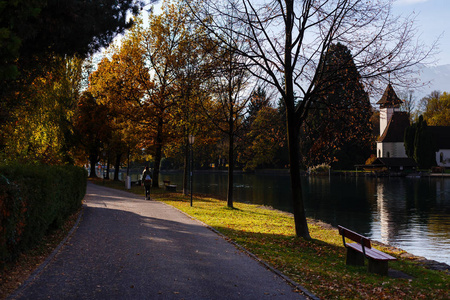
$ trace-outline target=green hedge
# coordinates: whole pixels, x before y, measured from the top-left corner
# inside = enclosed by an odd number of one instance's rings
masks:
[[[22,165],[0,165],[0,269],[7,261],[12,261],[23,251],[36,245],[46,233],[61,226],[67,217],[80,208],[86,191],[87,173],[85,169],[73,166]]]

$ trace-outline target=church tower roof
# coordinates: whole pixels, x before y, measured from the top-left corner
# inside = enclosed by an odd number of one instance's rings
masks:
[[[380,104],[380,108],[390,108],[388,107],[394,108],[398,108],[403,102],[396,94],[391,84],[389,83],[382,97],[376,104]]]

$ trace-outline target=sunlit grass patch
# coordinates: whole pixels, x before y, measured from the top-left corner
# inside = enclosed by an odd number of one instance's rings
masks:
[[[386,252],[399,258],[398,261],[389,262],[389,266],[413,277],[413,279],[385,277],[367,272],[367,261],[365,266],[346,266],[345,261],[346,251],[342,244],[342,238],[336,229],[326,224],[313,220],[308,220],[309,229],[312,240],[305,240],[295,236],[294,222],[292,215],[269,208],[251,204],[235,203],[233,209],[227,207],[226,202],[209,197],[193,197],[193,207],[190,206],[190,197],[177,193],[168,193],[162,190],[153,193],[154,198],[177,208],[214,228],[261,259],[288,276],[318,296],[323,299],[450,299],[449,291],[450,287],[448,273],[438,271],[428,270],[414,261],[399,256],[399,250],[387,247],[376,246]]]

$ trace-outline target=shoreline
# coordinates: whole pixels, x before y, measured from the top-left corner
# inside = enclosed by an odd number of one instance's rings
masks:
[[[387,244],[371,239],[370,239],[373,244],[379,246],[386,248],[394,252],[398,252],[400,257],[403,258],[416,261],[422,265],[426,268],[432,270],[444,271],[450,274],[450,267],[447,263],[441,262],[412,254],[403,249]],[[321,220],[313,219],[308,217],[307,220],[308,224],[313,224],[329,230],[333,230],[338,231],[338,228],[332,225]],[[257,207],[276,211],[293,217],[293,214],[285,211],[279,210],[269,206],[261,205]]]

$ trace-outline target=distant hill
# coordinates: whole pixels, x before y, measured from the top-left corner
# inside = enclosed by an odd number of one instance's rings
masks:
[[[419,78],[422,83],[427,85],[419,87],[413,89],[413,100],[414,98],[417,104],[423,97],[428,96],[432,92],[436,90],[441,92],[445,92],[450,93],[450,64],[445,64],[447,65],[429,66],[421,65],[416,68],[418,68],[417,73],[419,74]],[[370,99],[373,106],[377,109],[380,107],[376,104],[381,98],[382,94],[372,94]],[[395,91],[400,98],[406,97],[406,93],[407,89],[402,89],[398,87],[394,87]]]
[[[445,64],[447,65],[442,65],[430,67],[426,67],[424,66],[420,67],[420,79],[422,82],[426,82],[430,81],[430,85],[415,89],[414,95],[417,100],[419,100],[428,95],[433,91],[438,90],[442,92],[450,92],[450,64]]]

